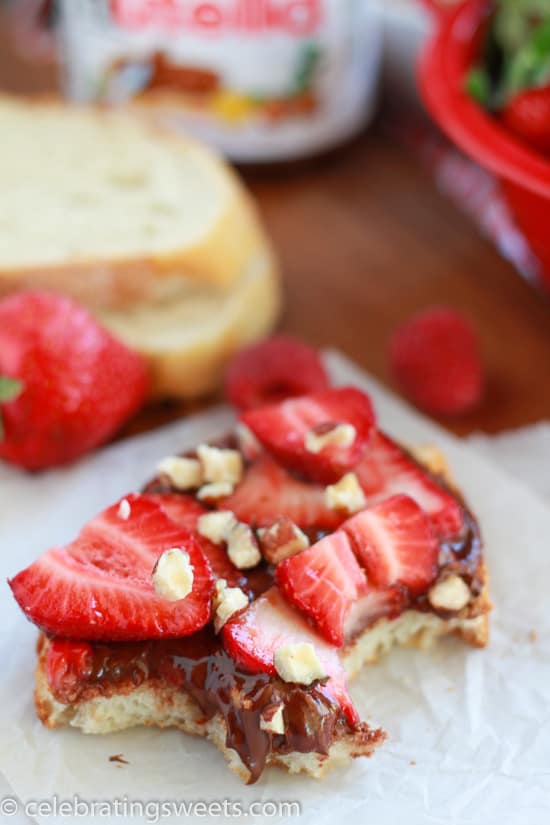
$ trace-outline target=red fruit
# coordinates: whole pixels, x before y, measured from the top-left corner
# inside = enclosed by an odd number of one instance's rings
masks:
[[[276,587],[272,587],[252,603],[248,608],[226,623],[222,631],[223,646],[232,658],[244,669],[253,673],[265,673],[275,676],[274,655],[278,648],[289,644],[310,643],[314,646],[317,655],[329,676],[328,680],[319,687],[340,704],[351,726],[358,724],[359,719],[358,714],[348,694],[345,673],[336,648],[326,643],[283,598]]]
[[[404,394],[421,409],[436,415],[457,415],[469,411],[479,403],[483,394],[484,374],[477,337],[469,321],[454,310],[442,307],[428,310],[413,317],[395,332],[390,344],[390,364],[397,383]]]
[[[377,432],[373,437],[366,455],[354,470],[370,505],[397,494],[405,494],[414,499],[429,516],[435,531],[440,538],[453,538],[461,533],[463,526],[463,510],[456,498],[441,486],[414,461],[402,448],[381,432]]]
[[[46,633],[71,639],[122,641],[184,636],[200,630],[210,618],[210,604],[213,582],[210,566],[193,533],[174,524],[156,503],[144,496],[133,494],[126,497],[130,507],[130,515],[126,519],[116,504],[99,514],[84,527],[76,540],[65,548],[53,548],[9,582],[18,603],[28,618]],[[194,574],[193,589],[186,598],[169,602],[156,594],[152,584],[152,572],[161,554],[166,550],[175,547],[183,548],[189,555]]]
[[[97,323],[87,311],[68,298],[48,293],[24,292],[0,301],[0,375],[18,379],[23,388],[15,398],[1,406],[4,436],[0,443],[0,457],[31,470],[36,470],[69,462],[109,439],[144,402],[150,387],[148,369],[143,358],[127,348]]]
[[[271,403],[275,403],[287,398],[322,391],[329,387],[329,380],[320,356],[316,350],[291,336],[279,335],[259,343],[254,344],[242,350],[234,357],[227,370],[225,381],[225,392],[228,399],[235,407],[245,410]]]
[[[429,519],[416,502],[406,495],[397,495],[358,513],[343,524],[342,529],[348,536],[357,557],[366,570],[369,585],[382,589],[397,585],[406,587],[412,596],[420,595],[433,583],[438,571],[439,542],[435,536]]]
[[[245,412],[240,419],[254,434],[268,451],[272,453],[284,466],[304,474],[311,479],[327,484],[336,481],[353,468],[365,452],[374,427],[375,418],[370,400],[366,394],[356,388],[348,387],[305,396]],[[350,446],[326,446],[319,452],[312,452],[306,448],[306,436],[309,431],[324,432],[338,424],[351,424],[355,430],[355,436]]]
[[[81,684],[91,675],[93,666],[93,652],[91,646],[87,643],[53,639],[48,649],[46,661],[46,671],[48,683],[54,694],[59,700],[72,701],[75,697]]]
[[[550,85],[542,87],[529,89],[518,93],[509,101],[502,114],[502,119],[505,125],[516,135],[523,140],[533,148],[544,153],[550,154]]]
[[[193,496],[184,494],[174,493],[147,493],[146,498],[153,501],[161,507],[168,516],[173,521],[179,526],[189,530],[195,531],[197,527],[197,523],[200,516],[208,512],[207,508],[200,504]]]
[[[340,530],[321,540],[309,548],[279,564],[276,569],[276,581],[283,595],[296,607],[307,616],[310,621],[328,641],[340,648],[344,643],[344,625],[350,606],[366,588],[367,582],[364,574],[358,564],[348,538],[345,533]]]
[[[248,523],[255,527],[270,526],[282,517],[288,518],[301,528],[335,529],[344,519],[341,514],[327,507],[325,500],[325,490],[322,486],[301,481],[293,477],[270,457],[263,455],[247,468],[243,479],[236,488],[232,495],[220,502],[219,508],[233,511],[238,520]]]
[[[158,504],[172,521],[181,527],[193,531],[202,549],[210,564],[215,579],[225,578],[230,586],[243,586],[246,580],[242,573],[231,562],[224,547],[215,544],[197,532],[197,522],[200,516],[209,511],[191,496],[183,494],[148,494],[147,497]]]

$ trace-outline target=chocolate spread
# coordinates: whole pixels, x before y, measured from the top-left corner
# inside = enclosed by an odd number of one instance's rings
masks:
[[[81,701],[99,695],[107,696],[132,690],[145,682],[171,684],[191,695],[202,711],[204,724],[217,713],[222,715],[227,730],[226,745],[236,751],[250,772],[250,782],[257,781],[271,753],[284,754],[294,752],[327,754],[332,743],[346,735],[353,738],[354,748],[367,750],[385,735],[380,729],[371,729],[364,723],[352,728],[337,702],[332,699],[321,681],[307,687],[285,682],[265,674],[252,674],[242,671],[225,651],[209,628],[199,633],[184,639],[123,643],[93,644],[93,663],[86,677],[81,677],[77,687],[69,696],[56,689],[55,698],[62,703]],[[260,723],[262,714],[283,703],[285,734],[276,734],[263,730]]]

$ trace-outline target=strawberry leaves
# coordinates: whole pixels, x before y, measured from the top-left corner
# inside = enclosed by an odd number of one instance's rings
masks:
[[[0,404],[12,401],[16,399],[19,396],[23,389],[23,383],[16,379],[5,376],[0,376]],[[4,433],[1,414],[0,417],[0,440],[2,440]]]

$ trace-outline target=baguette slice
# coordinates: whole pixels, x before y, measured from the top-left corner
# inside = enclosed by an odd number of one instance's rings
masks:
[[[193,140],[164,132],[139,117],[126,113],[89,108],[70,107],[56,102],[27,102],[0,96],[0,132],[3,136],[0,157],[0,296],[24,287],[57,289],[71,295],[92,309],[123,309],[134,304],[164,301],[180,294],[182,280],[229,289],[240,282],[258,248],[268,246],[253,204],[236,175],[217,155]]]

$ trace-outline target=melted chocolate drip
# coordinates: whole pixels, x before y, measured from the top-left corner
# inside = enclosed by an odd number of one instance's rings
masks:
[[[195,700],[203,713],[205,722],[217,713],[222,714],[227,730],[226,745],[236,751],[250,772],[250,782],[256,781],[261,774],[270,754],[295,752],[327,754],[332,742],[346,734],[355,734],[363,742],[373,742],[384,734],[363,724],[355,728],[350,727],[339,705],[329,695],[321,681],[307,687],[286,682],[263,673],[252,674],[241,671],[209,629],[184,639],[125,643],[93,644],[93,664],[86,677],[80,677],[76,691],[73,680],[70,696],[57,690],[54,698],[63,703],[85,700],[98,695],[106,696],[132,690],[147,681],[169,683],[189,693]],[[261,724],[262,715],[282,704],[285,734],[278,734],[263,730]]]

